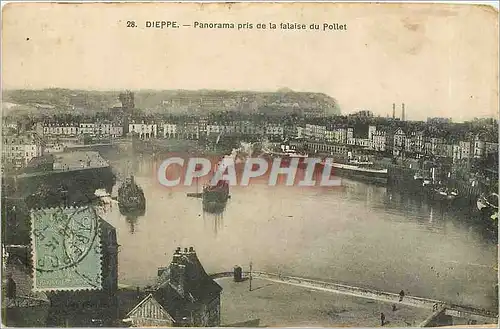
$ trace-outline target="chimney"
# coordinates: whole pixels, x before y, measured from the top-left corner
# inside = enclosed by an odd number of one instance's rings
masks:
[[[169,283],[182,297],[184,293],[185,271],[187,269],[183,263],[181,249],[179,246],[176,250],[173,256],[172,262],[170,265],[170,274]],[[187,251],[187,247],[183,250]]]
[[[7,281],[7,290],[6,297],[10,299],[15,299],[16,297],[16,284],[12,277],[12,275],[10,272],[7,276],[8,280]]]
[[[404,121],[405,121],[405,105],[406,104],[402,103],[402,115],[401,120]]]
[[[392,118],[395,119],[395,111],[396,105],[394,102],[393,105]]]
[[[194,249],[194,247],[190,247],[188,252],[187,254],[188,258],[190,261],[194,261],[196,258],[196,253]]]
[[[178,274],[177,286],[177,290],[181,296],[184,296],[184,288],[185,276],[186,266],[184,265],[179,265],[178,267],[178,271],[177,276]]]
[[[182,263],[180,261],[180,255],[175,253],[173,256],[172,261],[172,263],[178,264]]]

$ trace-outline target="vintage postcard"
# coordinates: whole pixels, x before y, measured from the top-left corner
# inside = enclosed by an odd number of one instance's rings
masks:
[[[2,8],[2,183],[1,188],[2,324],[13,327],[399,327],[498,326],[498,110],[498,9],[488,5],[376,3],[9,3]]]

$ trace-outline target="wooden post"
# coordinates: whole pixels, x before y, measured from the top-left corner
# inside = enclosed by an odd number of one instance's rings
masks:
[[[250,262],[250,267],[249,282],[249,291],[252,291],[252,262]]]

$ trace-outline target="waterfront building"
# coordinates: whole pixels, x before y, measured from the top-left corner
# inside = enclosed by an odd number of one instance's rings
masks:
[[[365,138],[355,138],[355,145],[364,148],[369,148],[370,146],[370,140]]]
[[[198,127],[198,132],[197,136],[198,140],[201,136],[207,136],[207,130],[208,120],[205,118],[199,118],[197,123]]]
[[[335,141],[335,131],[333,130],[327,129],[325,132],[325,140],[329,143],[334,143]]]
[[[110,127],[110,135],[112,138],[116,138],[121,137],[124,135],[124,128],[125,127],[114,124]]]
[[[372,137],[375,133],[377,131],[377,127],[372,125],[371,124],[368,128],[368,140],[371,141],[372,139]]]
[[[423,154],[424,150],[424,135],[423,131],[413,131],[411,135],[412,144],[412,148],[411,152],[416,154],[419,155]]]
[[[485,152],[485,154],[498,153],[499,151],[499,144],[495,142],[485,142],[485,148],[484,146]]]
[[[128,131],[133,135],[135,135],[142,139],[146,139],[155,138],[157,137],[157,124],[153,123],[145,123],[144,121],[141,123],[134,123],[136,122],[129,123],[129,127]]]
[[[404,148],[403,148],[406,153],[406,154],[410,154],[414,153],[415,147],[415,141],[413,137],[414,132],[411,132],[407,130],[406,133],[406,137],[405,141]]]
[[[395,133],[393,137],[393,154],[394,156],[398,156],[402,155],[402,152],[406,150],[406,142],[407,138],[406,134],[402,128],[398,128]]]
[[[473,144],[469,141],[461,141],[459,142],[460,154],[461,152],[460,158],[462,159],[466,159],[470,158],[472,151],[472,146]]]
[[[43,153],[43,149],[45,145],[45,141],[35,132],[27,132],[29,133],[14,135],[9,135],[3,136],[2,153],[4,162],[9,164],[16,168],[21,168],[26,166],[33,158],[41,156]]]
[[[79,125],[74,123],[47,123],[43,125],[43,135],[46,136],[75,136],[79,133],[78,132]]]
[[[303,127],[297,126],[297,139],[301,139],[305,138],[305,128]]]
[[[234,135],[236,131],[234,123],[230,122],[226,122],[222,127],[222,133],[225,135]]]
[[[111,135],[112,124],[107,122],[103,122],[101,123],[97,123],[95,129],[96,135],[103,136],[101,137],[106,137]]]
[[[317,153],[322,153],[335,154],[340,155],[347,156],[348,152],[352,150],[352,147],[349,146],[344,144],[334,144],[318,142],[310,141],[306,141],[305,144],[307,148],[310,152]]]
[[[347,142],[347,129],[344,127],[338,127],[334,129],[334,142],[337,143],[342,144],[346,144]]]
[[[211,123],[206,125],[208,126],[206,127],[207,131],[207,136],[212,135],[218,135],[222,132],[223,128],[223,126],[215,122]]]
[[[257,136],[262,135],[262,128],[263,127],[259,126],[253,122],[246,120],[245,120],[241,122],[241,131],[243,135],[250,136]]]
[[[434,155],[438,155],[442,154],[443,150],[444,141],[442,138],[434,137],[430,137],[432,138],[428,138],[428,139],[424,144],[425,153],[428,154]]]
[[[97,135],[96,134],[96,124],[91,122],[87,122],[85,123],[80,123],[78,129],[78,134],[93,136]]]
[[[386,132],[384,131],[377,130],[372,136],[371,144],[371,148],[376,151],[381,152],[385,152],[386,148]]]
[[[447,144],[443,144],[441,152],[437,155],[448,158],[453,158],[453,144],[445,143]]]
[[[158,269],[158,283],[150,290],[148,295],[135,306],[127,315],[126,321],[136,327],[159,326],[168,327],[179,326],[202,327],[220,327],[220,297],[222,289],[205,271],[193,247],[182,251],[179,247],[175,252],[169,267]]]
[[[346,137],[346,141],[348,145],[355,145],[356,143],[356,141],[354,137],[354,128],[352,127],[348,127],[347,130]]]
[[[457,144],[453,144],[452,147],[452,158],[454,163],[458,162],[457,161],[462,159],[461,156],[461,150],[459,145]]]
[[[485,150],[485,142],[484,137],[479,134],[477,134],[474,138],[474,142],[473,146],[474,152],[474,158],[480,158],[484,156]]]
[[[285,123],[283,127],[284,134],[284,138],[295,139],[297,138],[297,127],[295,124],[291,123]]]
[[[178,133],[178,137],[180,138],[187,139],[199,139],[200,135],[199,134],[199,126],[197,122],[183,122],[177,126]]]
[[[324,141],[325,139],[326,126],[321,125],[307,124],[306,123],[305,130],[305,138],[309,140],[320,141]]]
[[[4,121],[2,125],[4,130],[4,131],[8,131],[17,132],[19,128],[19,124],[15,121],[10,120],[6,118],[4,118]]]
[[[166,138],[176,138],[177,136],[177,124],[171,123],[163,123],[163,137]]]
[[[282,126],[283,125],[270,123],[265,126],[265,133],[268,137],[283,138],[284,134],[284,127]]]

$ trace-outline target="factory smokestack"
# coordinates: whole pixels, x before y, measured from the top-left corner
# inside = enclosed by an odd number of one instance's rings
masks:
[[[404,121],[405,121],[405,105],[406,104],[402,103],[402,113],[401,120]]]
[[[394,102],[393,105],[392,118],[395,119],[395,115],[396,105]]]

